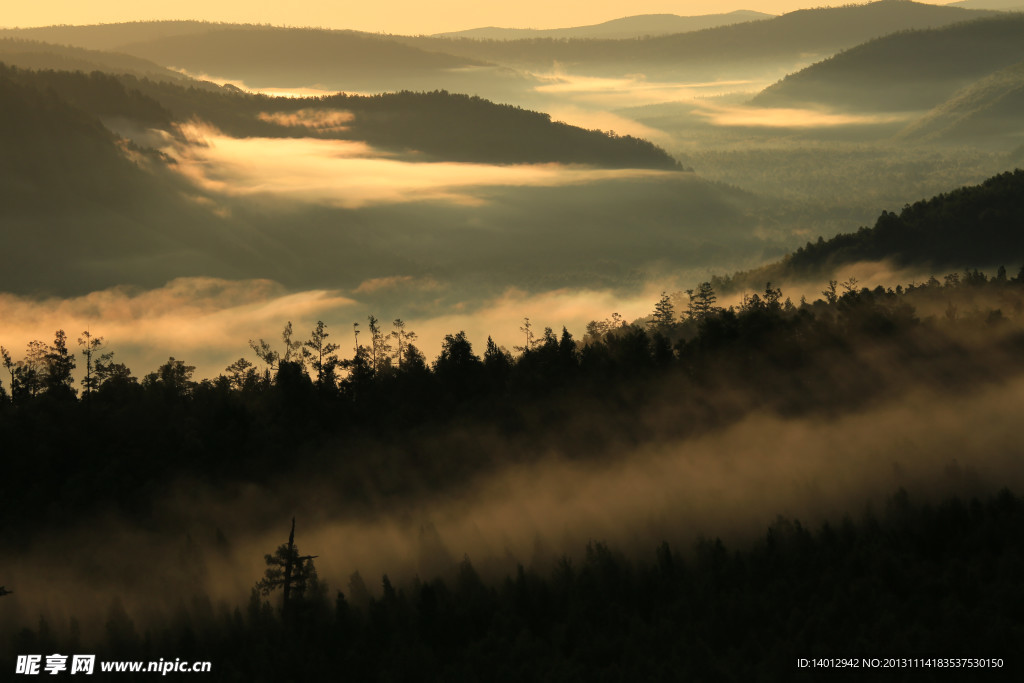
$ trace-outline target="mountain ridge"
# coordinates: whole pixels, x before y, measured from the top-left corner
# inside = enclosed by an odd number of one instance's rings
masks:
[[[860,262],[888,261],[898,267],[964,269],[1003,266],[1024,266],[1024,233],[1019,228],[1024,222],[1024,170],[1018,168],[991,177],[976,185],[965,186],[905,205],[899,214],[883,210],[872,227],[863,226],[855,232],[841,233],[827,240],[821,237],[792,252],[779,261],[751,270],[716,279],[716,288],[726,291],[747,287],[759,288],[766,282],[780,283],[787,280],[830,277],[838,267]]]
[[[687,16],[672,14],[646,14],[623,17],[591,25],[549,29],[486,27],[432,34],[431,37],[503,40],[540,37],[561,38],[600,38],[621,39],[675,33],[681,33],[724,25],[771,18],[777,15],[747,10],[736,10],[727,13]]]
[[[948,26],[895,33],[863,43],[787,76],[754,97],[750,103],[761,106],[828,106],[857,111],[896,111],[931,108],[952,95],[954,91],[997,70],[1024,59],[1024,15],[1002,14]]]

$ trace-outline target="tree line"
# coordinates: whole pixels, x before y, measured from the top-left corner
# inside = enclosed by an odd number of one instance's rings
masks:
[[[1024,628],[1016,613],[1022,597],[1020,549],[1014,540],[1024,533],[1024,500],[1007,489],[983,498],[950,498],[933,503],[916,500],[901,488],[881,508],[812,526],[781,516],[748,546],[731,548],[718,538],[698,538],[690,547],[663,543],[635,560],[605,543],[591,541],[578,561],[565,556],[517,569],[495,581],[485,580],[466,556],[448,574],[395,583],[386,573],[370,585],[355,571],[341,591],[318,580],[309,560],[287,603],[268,600],[267,586],[281,586],[280,559],[299,553],[293,537],[267,560],[270,568],[245,605],[215,602],[201,592],[183,596],[176,613],[137,623],[116,600],[109,605],[101,627],[86,635],[75,618],[53,622],[43,618],[17,632],[6,647],[16,653],[95,651],[101,659],[153,660],[169,657],[213,662],[211,681],[320,680],[339,671],[356,681],[536,681],[815,680],[814,674],[795,668],[799,657],[969,657],[1001,659],[1001,665],[978,673],[980,679],[1001,678],[1013,670]],[[914,668],[913,681],[947,680],[946,668]]]
[[[1018,336],[999,332],[1024,309],[1024,279],[1000,271],[993,277],[973,270],[894,288],[861,288],[855,280],[828,283],[819,299],[794,302],[771,284],[733,305],[722,307],[710,281],[687,292],[662,295],[649,317],[628,323],[620,314],[588,324],[582,339],[523,319],[521,343],[509,351],[488,338],[480,354],[463,331],[447,334],[432,362],[416,347],[417,334],[398,318],[387,328],[375,317],[353,325],[346,343],[321,320],[304,339],[287,323],[279,340],[250,339],[251,357],[240,357],[215,378],[196,378],[194,366],[175,357],[140,378],[118,359],[102,337],[86,332],[77,338],[77,352],[64,331],[58,331],[52,343],[31,341],[21,359],[0,346],[5,377],[0,381],[0,428],[12,458],[0,509],[11,513],[26,506],[42,511],[25,525],[4,530],[5,537],[28,537],[34,524],[54,523],[108,503],[135,512],[152,504],[152,484],[195,475],[216,483],[248,478],[269,483],[295,469],[316,466],[336,473],[346,501],[359,506],[370,495],[340,473],[363,466],[380,473],[395,496],[420,488],[443,490],[507,459],[529,458],[537,439],[572,458],[599,458],[612,454],[617,439],[638,442],[651,438],[642,416],[653,410],[670,416],[662,427],[683,438],[726,426],[756,408],[790,415],[853,409],[905,388],[893,366],[957,392],[1017,371],[1022,365]],[[512,447],[482,452],[454,436],[461,428],[476,430]],[[46,481],[59,471],[62,496],[55,502]],[[592,425],[615,425],[613,440]]]

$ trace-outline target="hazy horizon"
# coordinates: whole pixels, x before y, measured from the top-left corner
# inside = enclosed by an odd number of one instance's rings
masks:
[[[254,23],[298,27],[313,27],[415,35],[489,27],[546,29],[590,25],[625,17],[646,14],[673,14],[681,16],[696,16],[746,10],[778,15],[802,9],[844,6],[842,2],[813,3],[806,0],[730,0],[724,3],[711,0],[676,2],[669,0],[647,0],[641,3],[619,1],[598,3],[576,0],[551,3],[534,1],[512,5],[484,5],[466,0],[447,0],[427,6],[419,3],[393,2],[369,4],[341,3],[308,3],[298,6],[267,2],[200,2],[193,0],[177,3],[174,9],[141,6],[121,0],[105,0],[84,5],[70,0],[55,1],[13,6],[6,9],[2,28],[26,28],[57,25],[78,25],[160,20],[199,20],[234,23]],[[953,3],[921,0],[922,4],[946,5]]]

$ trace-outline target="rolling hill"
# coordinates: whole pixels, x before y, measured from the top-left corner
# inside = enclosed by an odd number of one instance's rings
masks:
[[[120,50],[164,65],[199,73],[208,73],[219,77],[242,80],[255,87],[301,85],[357,77],[361,79],[399,75],[413,75],[428,72],[482,66],[478,60],[430,52],[391,41],[379,36],[359,32],[257,27],[232,27],[191,34],[171,36],[123,45]]]
[[[120,140],[100,123],[98,118],[60,96],[52,86],[40,81],[31,83],[8,67],[0,67],[0,150],[0,221],[7,258],[0,280],[0,291],[61,293],[87,287],[105,287],[126,282],[154,285],[165,282],[171,272],[178,275],[202,274],[213,268],[232,273],[228,261],[241,250],[231,237],[219,231],[217,219],[186,198],[180,185],[157,157]],[[101,80],[97,92],[117,94],[119,83]],[[92,79],[79,73],[84,82]],[[121,104],[133,101],[129,95]]]
[[[947,6],[964,8],[969,9],[981,9],[1007,11],[1024,11],[1024,1],[1020,0],[960,0],[957,2],[947,3]]]
[[[674,160],[648,143],[555,124],[544,115],[449,93],[401,93],[377,97],[341,96],[305,100],[248,95],[225,87],[218,92],[103,74],[28,71],[0,68],[0,149],[0,221],[9,258],[0,274],[0,291],[41,294],[83,293],[116,285],[159,286],[176,277],[271,278],[288,286],[355,287],[365,279],[399,272],[471,282],[460,296],[480,296],[496,288],[623,278],[623,272],[665,259],[713,258],[736,247],[726,234],[746,235],[747,212],[757,200],[684,173],[607,173],[564,184],[556,167],[501,170],[499,182],[473,179],[496,173],[484,167],[441,165],[438,172],[468,177],[450,191],[467,202],[417,198],[416,189],[436,172],[426,161],[485,155],[511,163],[544,158],[604,162],[617,167],[677,168]],[[188,112],[203,112],[237,135],[318,137],[325,133],[259,119],[258,113],[296,114],[311,107],[352,112],[352,134],[394,147],[416,144],[415,164],[384,152],[371,163],[401,165],[398,191],[368,205],[339,205],[326,198],[300,198],[274,190],[296,180],[286,175],[269,175],[264,186],[235,188],[230,164],[209,167],[225,181],[208,185],[173,171],[184,164],[116,137],[99,119],[125,117],[160,127]],[[345,174],[360,188],[362,165],[338,165],[317,181],[346,187]],[[258,140],[253,155],[271,149],[274,141]],[[635,165],[628,155],[637,153],[647,160]],[[533,183],[533,172],[553,180]],[[756,248],[748,237],[738,250]],[[262,123],[264,130],[241,130]]]
[[[1024,117],[1020,116],[1024,109],[1024,61],[998,71],[960,90],[949,99],[906,127],[899,135],[899,139],[953,143],[996,144],[1000,149],[1024,142]]]
[[[823,106],[856,111],[900,111],[929,109],[940,104],[956,91],[998,70],[1024,60],[1024,15],[1003,14],[997,16],[940,28],[897,33],[864,43],[788,76],[755,97],[751,103],[761,106]]]
[[[181,74],[164,68],[148,60],[120,53],[36,41],[11,38],[0,38],[0,60],[10,66],[36,70],[77,71],[89,72],[98,71],[120,74],[130,74],[140,77],[177,82],[184,82],[190,80]]]
[[[992,177],[979,185],[965,187],[905,206],[898,214],[884,210],[873,227],[861,227],[857,232],[839,234],[827,240],[820,238],[815,242],[809,242],[779,262],[735,275],[722,281],[724,289],[752,286],[759,289],[766,281],[777,282],[793,279],[828,278],[841,266],[861,262],[887,260],[898,266],[960,270],[1004,266],[1014,272],[1024,263],[1024,170],[1018,169]]]
[[[671,14],[648,14],[625,17],[587,26],[551,29],[531,29],[488,27],[435,34],[436,38],[465,38],[483,40],[511,40],[531,38],[554,38],[558,39],[577,38],[624,39],[695,31],[720,26],[772,18],[774,15],[746,10],[737,10],[729,13],[694,16],[682,16]]]
[[[6,78],[36,90],[52,92],[69,105],[103,120],[120,119],[131,121],[140,129],[159,128],[171,132],[173,124],[197,118],[211,123],[227,134],[238,137],[312,137],[362,141],[393,153],[413,154],[420,160],[468,161],[499,164],[532,163],[586,164],[606,168],[633,168],[676,169],[680,166],[669,154],[647,141],[628,136],[617,136],[553,121],[548,115],[479,98],[439,91],[425,93],[403,92],[369,96],[339,94],[327,97],[305,98],[271,97],[244,93],[234,88],[176,84],[123,75],[6,68],[0,63]],[[309,111],[332,112],[346,119],[344,126],[325,126],[297,120]]]
[[[557,65],[578,73],[599,75],[644,73],[649,78],[714,78],[771,74],[773,78],[869,40],[897,31],[936,27],[996,13],[917,3],[906,0],[882,0],[869,4],[795,11],[778,17],[680,33],[625,40],[540,37],[514,40],[395,36],[332,30],[280,28],[189,22],[142,22],[100,26],[54,27],[1,31],[0,37],[39,40],[123,52],[171,67],[226,80],[241,80],[251,87],[322,87],[329,90],[373,91],[404,89],[431,90],[439,88],[474,93],[476,83],[504,79],[529,88],[522,76],[486,68],[486,64],[545,70]],[[626,25],[642,19],[625,18]]]
[[[551,68],[554,63],[582,73],[633,73],[641,68],[648,76],[678,74],[710,76],[727,73],[738,63],[763,68],[766,61],[788,65],[804,65],[877,37],[897,31],[941,26],[994,13],[917,3],[906,0],[882,0],[871,4],[799,10],[776,18],[718,27],[694,32],[626,41],[539,38],[507,41],[432,38],[394,38],[413,46],[482,61],[536,68]]]
[[[102,51],[117,51],[120,46],[130,43],[155,40],[175,36],[206,32],[227,26],[236,26],[197,21],[140,21],[109,24],[83,25],[57,25],[41,27],[6,29],[0,29],[0,38],[28,41],[35,41]]]

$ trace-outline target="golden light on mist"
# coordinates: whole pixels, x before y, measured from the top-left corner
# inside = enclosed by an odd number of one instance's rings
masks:
[[[754,107],[744,106],[725,106],[702,102],[693,112],[717,126],[775,128],[818,128],[854,125],[874,125],[909,120],[909,116],[898,114],[878,114],[864,115],[823,111],[811,109]]]
[[[750,80],[729,80],[698,82],[670,82],[649,80],[642,74],[623,77],[600,77],[575,74],[565,71],[531,72],[531,76],[543,82],[533,88],[537,93],[557,95],[561,98],[587,105],[604,107],[610,109],[618,107],[631,107],[670,102],[680,102],[744,90],[755,91],[770,83]]]
[[[284,126],[305,128],[320,131],[343,131],[349,128],[346,124],[350,123],[355,117],[351,112],[328,109],[305,108],[292,112],[262,112],[257,116],[260,120]]]
[[[437,201],[463,205],[477,205],[483,202],[478,190],[490,187],[555,187],[618,179],[667,177],[673,172],[638,169],[602,169],[553,163],[502,165],[447,162],[409,162],[359,141],[304,138],[234,138],[222,135],[207,125],[193,122],[182,127],[183,134],[192,142],[165,149],[177,160],[175,169],[205,190],[232,196],[262,196],[352,209],[379,204],[394,204],[421,201]]]

